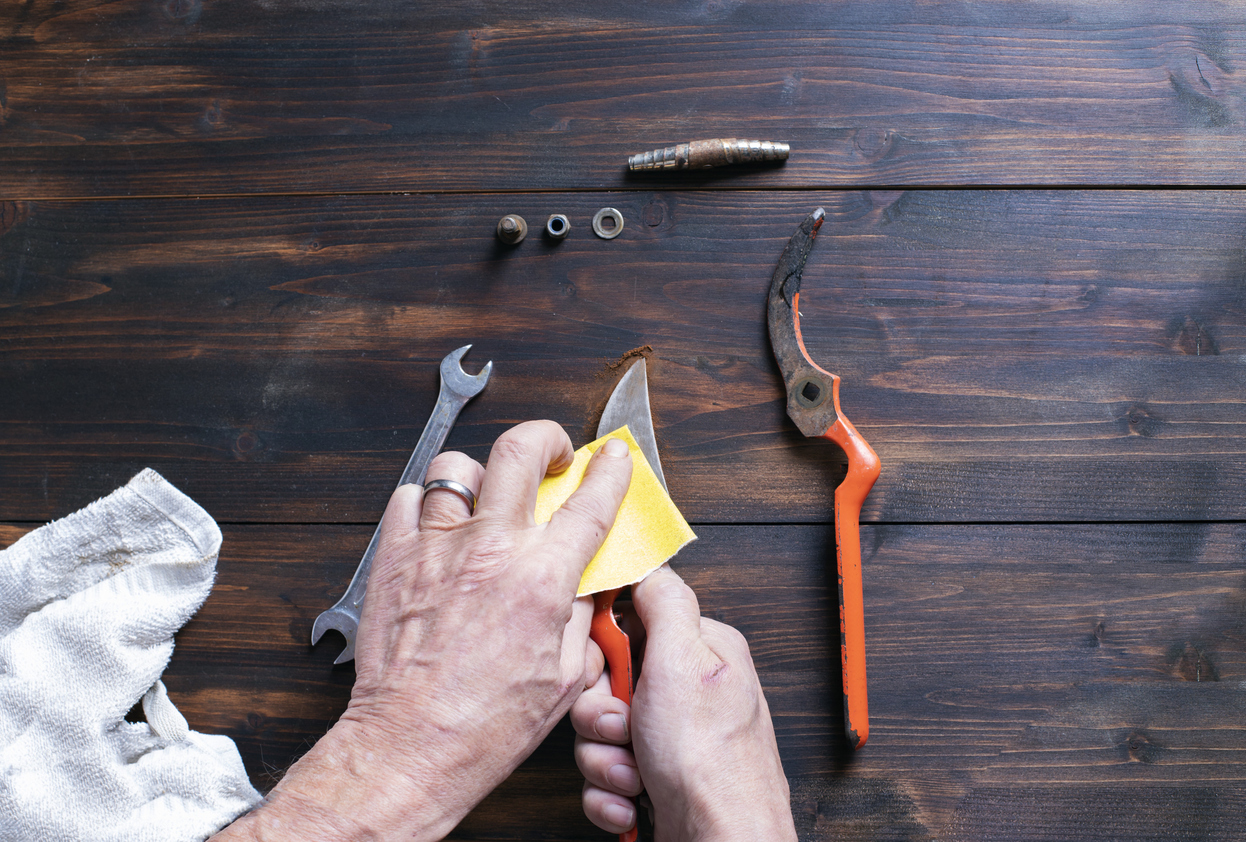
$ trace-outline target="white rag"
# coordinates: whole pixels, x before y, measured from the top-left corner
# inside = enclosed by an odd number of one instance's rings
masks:
[[[172,654],[174,633],[200,608],[212,586],[222,534],[208,513],[149,468],[112,494],[63,519],[34,530],[0,553],[0,840],[76,842],[192,842],[205,839],[259,802],[261,796],[250,784],[236,747],[229,737],[194,733],[168,697],[160,678]],[[142,699],[146,722],[131,723],[124,716]]]

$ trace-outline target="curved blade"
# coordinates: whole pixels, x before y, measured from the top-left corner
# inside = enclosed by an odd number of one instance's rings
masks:
[[[647,375],[646,360],[642,358],[628,370],[616,386],[603,412],[597,431],[598,439],[626,424],[664,489],[668,491],[660,463],[652,421],[647,386]]]
[[[768,296],[768,325],[773,353],[782,373],[788,397],[787,408],[789,416],[805,436],[822,436],[836,421],[837,411],[833,397],[838,377],[815,364],[806,351],[800,331],[799,297],[804,266],[825,215],[824,208],[817,208],[801,224],[784,249],[772,278]]]
[[[664,490],[666,485],[658,454],[648,398],[646,361],[642,356],[624,375],[614,389],[603,411],[596,433],[597,439],[623,426],[627,426]],[[614,612],[614,603],[622,589],[615,589],[594,594],[594,610],[590,636],[604,652],[610,673],[612,695],[630,704],[632,700],[632,661],[629,636],[620,627]],[[639,835],[635,828],[618,836],[619,842],[635,842]]]

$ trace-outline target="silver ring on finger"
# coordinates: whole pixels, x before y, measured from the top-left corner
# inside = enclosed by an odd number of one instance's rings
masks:
[[[472,490],[462,483],[447,479],[436,479],[426,483],[423,487],[426,494],[434,490],[446,490],[458,495],[468,504],[470,512],[474,513],[476,505],[476,496]]]

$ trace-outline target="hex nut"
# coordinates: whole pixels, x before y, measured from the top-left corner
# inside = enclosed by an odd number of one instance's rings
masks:
[[[513,214],[509,214],[501,218],[497,226],[496,233],[498,239],[507,244],[514,245],[522,241],[528,233],[528,227],[526,221],[520,216]]]
[[[620,234],[624,226],[624,219],[622,215],[617,209],[606,207],[598,211],[593,218],[592,227],[595,234],[604,239],[613,239]],[[612,220],[610,228],[605,226],[605,220]]]
[[[548,217],[545,226],[545,232],[548,237],[553,240],[562,240],[568,235],[570,228],[570,224],[568,218],[562,214],[553,214]]]

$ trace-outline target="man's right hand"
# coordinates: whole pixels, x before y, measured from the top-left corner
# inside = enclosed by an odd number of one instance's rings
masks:
[[[695,842],[699,840],[796,840],[787,781],[782,769],[769,712],[745,639],[732,627],[701,617],[695,593],[665,565],[633,588],[633,601],[647,636],[642,666],[631,709],[611,695],[605,674],[580,696],[570,711],[576,734],[576,760],[586,779],[582,800],[587,817],[601,829],[620,834],[635,824],[635,809],[631,799],[644,785],[653,804],[655,837],[658,842]]]

